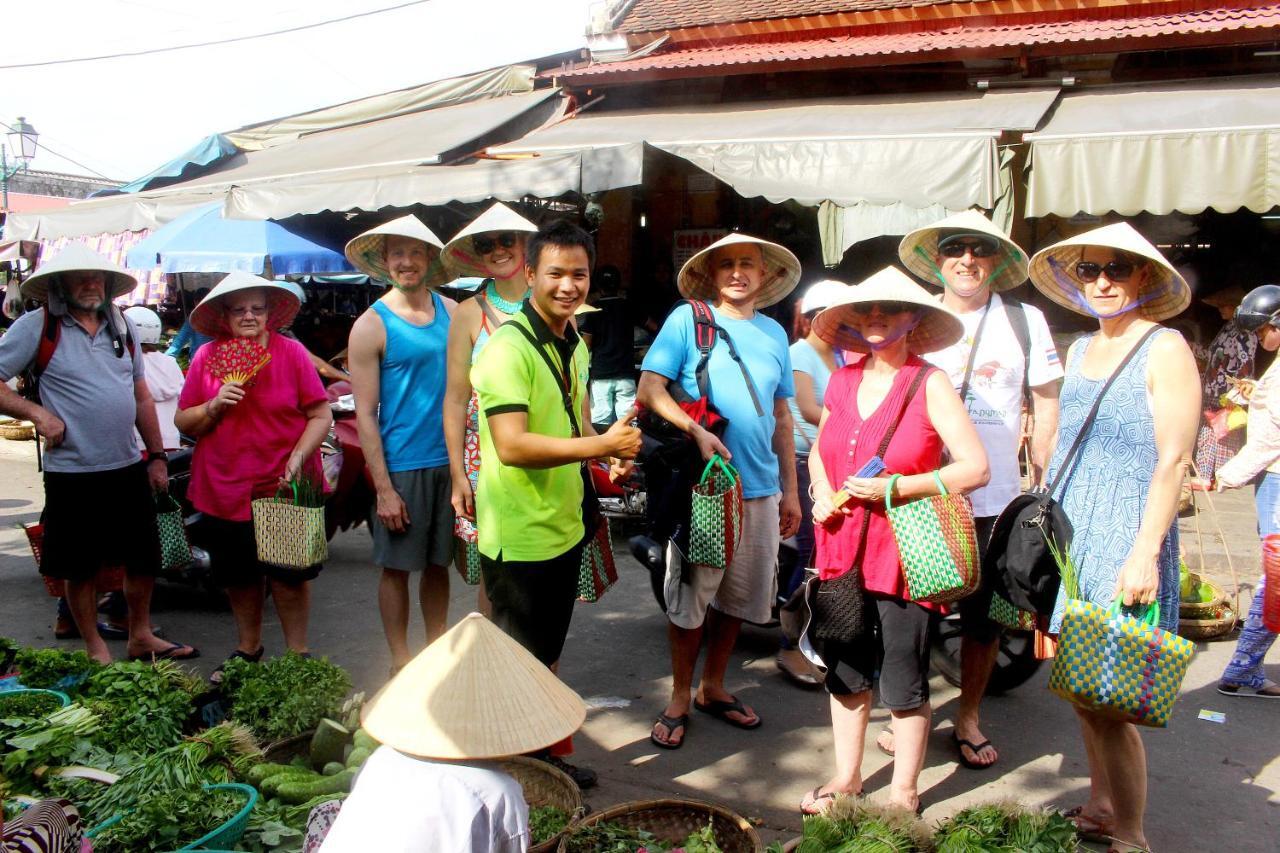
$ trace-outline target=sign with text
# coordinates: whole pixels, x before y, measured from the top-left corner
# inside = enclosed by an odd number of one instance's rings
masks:
[[[721,228],[703,228],[701,229],[681,229],[673,232],[673,268],[677,274],[690,257],[728,234],[728,230]]]

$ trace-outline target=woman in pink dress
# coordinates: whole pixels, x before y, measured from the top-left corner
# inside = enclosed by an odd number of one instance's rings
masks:
[[[895,504],[939,494],[938,477],[950,492],[965,493],[988,482],[986,455],[965,409],[945,373],[926,364],[919,356],[950,345],[962,335],[962,322],[899,269],[890,267],[878,272],[815,317],[813,331],[837,348],[867,353],[867,358],[834,372],[828,384],[815,449],[810,456],[818,570],[824,583],[838,580],[860,567],[862,626],[850,639],[818,642],[814,662],[825,665],[835,743],[836,773],[804,797],[801,812],[819,814],[837,794],[862,795],[861,763],[878,659],[880,699],[892,714],[896,745],[889,803],[914,811],[920,808],[917,785],[931,720],[927,673],[930,624],[940,608],[908,601],[898,551],[885,511],[885,492],[891,474],[903,475],[893,483]],[[857,476],[876,457],[885,468],[878,476]],[[820,610],[811,633],[822,633],[823,622],[840,621]],[[893,433],[882,455],[880,448],[890,429]]]

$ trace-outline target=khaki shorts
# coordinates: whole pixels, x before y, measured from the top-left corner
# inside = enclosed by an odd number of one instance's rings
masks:
[[[724,614],[761,625],[770,621],[777,588],[777,558],[780,541],[779,526],[780,493],[771,496],[745,500],[742,537],[732,563],[726,570],[689,565],[689,583],[681,583],[682,556],[669,542],[666,549],[665,595],[668,619],[679,628],[696,629],[702,625],[709,605]]]

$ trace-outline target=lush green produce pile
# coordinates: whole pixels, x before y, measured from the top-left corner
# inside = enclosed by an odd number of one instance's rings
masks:
[[[15,693],[9,694],[0,693],[0,719],[19,718],[34,718],[43,716],[62,707],[62,702],[58,697],[50,693]]]
[[[664,843],[646,830],[627,827],[616,823],[604,822],[578,827],[568,835],[568,850],[572,853],[660,853],[722,853],[722,849],[718,846],[711,823],[674,846]]]

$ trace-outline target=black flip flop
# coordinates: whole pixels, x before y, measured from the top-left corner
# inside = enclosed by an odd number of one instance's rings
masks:
[[[183,649],[186,645],[179,643],[172,643],[169,647],[163,650],[128,656],[128,661],[140,661],[153,662],[159,660],[170,660],[181,661],[190,660],[200,657],[199,649],[190,646],[191,652],[184,654],[175,653]]]
[[[999,758],[988,764],[981,763],[968,759],[965,755],[963,750],[967,747],[976,757],[983,748],[990,747],[994,748],[990,740],[986,740],[977,744],[959,737],[957,733],[953,732],[952,738],[957,748],[957,752],[960,762],[969,769],[976,770],[983,770],[991,768],[999,762]]]
[[[683,729],[681,739],[674,743],[659,740],[651,728],[650,739],[653,744],[661,748],[671,750],[679,749],[683,744],[688,731],[689,715],[685,714],[677,717],[670,717],[661,712],[655,723],[663,725],[668,729],[668,739],[672,736],[677,729]]]
[[[693,704],[695,709],[719,719],[735,727],[748,730],[758,728],[763,720],[757,715],[755,721],[751,723],[745,723],[731,718],[727,715],[733,711],[743,716],[747,715],[746,708],[740,699],[734,695],[729,701],[721,700],[715,700],[705,703],[695,700]]]

